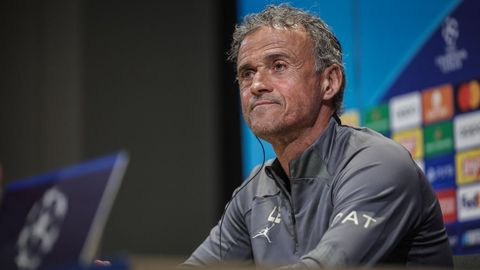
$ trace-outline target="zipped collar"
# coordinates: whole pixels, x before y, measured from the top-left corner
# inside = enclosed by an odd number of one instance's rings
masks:
[[[278,159],[276,158],[272,163],[271,165],[265,168],[265,170],[267,174],[270,178],[275,179],[277,183],[282,185],[289,194],[291,190],[291,185],[289,177],[287,176],[282,167]]]
[[[330,175],[327,169],[326,165],[333,147],[337,127],[342,123],[338,116],[335,113],[331,118],[327,127],[319,138],[298,157],[290,162],[289,164],[291,180],[306,178],[314,178],[323,175]],[[282,175],[275,166],[280,164],[277,158],[271,161],[270,161],[268,166],[265,167],[265,171],[269,177],[273,177],[272,173],[278,176]],[[282,181],[287,180],[280,177]]]
[[[330,120],[328,126],[317,140],[303,152],[300,156],[295,159],[291,160],[289,164],[290,174],[292,180],[306,178],[315,178],[321,176],[327,176],[331,175],[328,171],[327,164],[332,152],[332,150],[335,144],[335,140],[337,131],[337,127],[342,123],[336,114],[334,114]]]

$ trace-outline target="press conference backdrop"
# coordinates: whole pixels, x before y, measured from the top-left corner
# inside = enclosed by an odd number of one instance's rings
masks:
[[[320,15],[331,27],[342,43],[344,51],[347,76],[347,87],[345,95],[345,112],[342,116],[343,123],[355,126],[366,126],[394,139],[408,149],[431,183],[440,202],[451,245],[456,255],[480,253],[480,36],[477,29],[480,24],[480,2],[474,0],[436,1],[432,0],[418,1],[344,0],[344,1],[288,1],[293,5]],[[261,148],[243,122],[243,149],[244,175],[248,174],[255,164],[261,163]],[[245,1],[239,1],[239,17],[261,10],[268,4],[282,1]],[[267,143],[267,158],[275,157],[271,147]]]

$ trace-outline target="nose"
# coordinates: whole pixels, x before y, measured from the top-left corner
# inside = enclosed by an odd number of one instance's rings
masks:
[[[266,92],[270,92],[272,91],[270,81],[267,74],[264,73],[266,72],[262,70],[258,70],[255,74],[253,79],[252,82],[250,90],[252,94],[257,96],[261,95]]]

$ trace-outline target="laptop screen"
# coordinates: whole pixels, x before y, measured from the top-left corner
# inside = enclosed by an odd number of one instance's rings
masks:
[[[95,254],[109,212],[118,189],[128,161],[127,153],[123,152],[97,159],[45,174],[13,182],[6,186],[2,204],[0,208],[0,264],[2,269],[37,270],[75,263],[91,263]]]

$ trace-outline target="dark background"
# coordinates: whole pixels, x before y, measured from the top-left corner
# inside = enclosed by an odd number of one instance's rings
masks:
[[[235,1],[210,0],[198,1],[172,1],[58,0],[28,1],[8,0],[0,2],[0,159],[6,181],[33,175],[121,149],[129,150],[131,161],[105,231],[101,254],[113,255],[123,251],[133,254],[187,255],[203,240],[220,216],[223,207],[234,188],[240,183],[239,106],[232,65],[224,60],[235,21]]]

